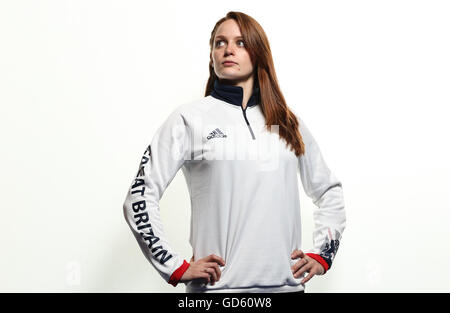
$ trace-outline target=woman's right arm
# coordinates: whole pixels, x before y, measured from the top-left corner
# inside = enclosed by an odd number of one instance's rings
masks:
[[[125,218],[141,249],[148,260],[163,278],[167,282],[175,286],[180,282],[186,282],[196,279],[201,279],[213,284],[220,279],[221,274],[218,264],[225,265],[225,260],[213,254],[198,260],[191,259],[189,263],[171,248],[164,233],[160,213],[159,202],[164,192],[186,160],[191,159],[191,136],[189,128],[182,114],[178,109],[173,112],[159,128],[144,152],[140,162],[138,171],[132,182],[123,205],[123,211]]]
[[[189,152],[189,133],[184,119],[179,110],[175,110],[158,129],[150,143],[145,150],[142,156],[137,173],[132,182],[123,205],[124,216],[144,255],[166,282],[176,286],[190,264],[172,249],[164,233],[160,213],[159,202],[165,190],[173,179],[178,171],[184,163]]]

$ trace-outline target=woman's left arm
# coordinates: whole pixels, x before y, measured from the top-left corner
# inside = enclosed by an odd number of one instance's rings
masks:
[[[314,210],[314,220],[315,226],[313,234],[313,249],[308,253],[304,253],[309,257],[305,261],[317,262],[321,264],[324,269],[323,274],[330,268],[337,252],[341,238],[343,232],[346,224],[346,216],[344,208],[344,201],[342,184],[330,170],[326,164],[318,145],[311,133],[302,120],[298,116],[299,124],[299,130],[302,136],[305,147],[305,154],[301,155],[298,160],[300,175],[305,193],[312,199],[317,208]]]

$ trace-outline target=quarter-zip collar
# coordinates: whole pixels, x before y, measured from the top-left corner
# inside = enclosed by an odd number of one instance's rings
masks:
[[[211,92],[211,96],[237,106],[242,107],[243,95],[243,88],[240,86],[229,85],[221,83],[216,79],[214,83],[214,87]],[[260,97],[259,88],[255,82],[252,94],[247,103],[247,107],[251,107],[259,104]]]

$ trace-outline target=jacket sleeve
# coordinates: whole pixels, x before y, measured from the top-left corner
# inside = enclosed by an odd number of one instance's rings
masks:
[[[324,268],[326,272],[331,266],[338,249],[342,234],[346,224],[346,216],[344,208],[344,201],[342,184],[329,169],[326,164],[317,143],[311,133],[302,120],[299,118],[299,129],[305,145],[305,154],[301,155],[298,159],[300,175],[304,190],[307,196],[311,198],[316,207],[313,214],[315,227],[313,234],[313,249],[306,254],[320,263]]]
[[[177,172],[183,165],[189,154],[189,135],[188,128],[182,115],[175,109],[156,132],[150,143],[145,150],[142,156],[137,173],[132,182],[123,205],[123,211],[125,219],[145,256],[166,282],[176,286],[182,276],[190,264],[175,251],[171,247],[165,236],[160,215],[159,202],[165,190],[175,176]]]

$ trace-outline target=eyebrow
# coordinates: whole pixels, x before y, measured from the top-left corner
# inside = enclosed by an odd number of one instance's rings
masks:
[[[217,35],[216,38],[228,38],[222,35]],[[236,36],[235,39],[238,38],[244,38],[241,36]]]

